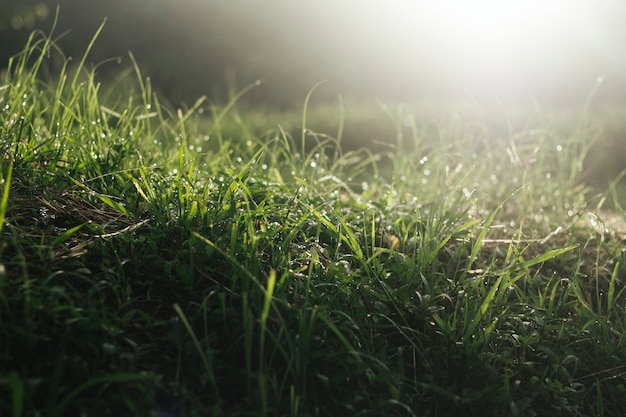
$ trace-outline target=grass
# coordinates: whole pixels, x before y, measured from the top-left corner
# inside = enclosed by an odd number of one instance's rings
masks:
[[[35,415],[244,416],[384,415],[389,416],[612,416],[626,413],[625,262],[623,234],[604,223],[603,199],[618,196],[618,180],[601,195],[582,185],[588,153],[593,151],[599,128],[594,110],[584,107],[573,123],[564,123],[557,112],[537,106],[524,123],[510,122],[494,132],[487,116],[454,111],[437,119],[421,120],[404,107],[381,110],[393,133],[377,152],[346,143],[350,115],[339,117],[336,134],[317,134],[308,124],[329,110],[310,105],[314,92],[306,100],[297,134],[281,125],[256,127],[245,124],[262,113],[238,111],[236,100],[221,107],[202,99],[188,109],[173,109],[161,102],[135,65],[136,82],[122,80],[102,85],[84,59],[74,65],[60,53],[49,37],[33,34],[23,53],[12,60],[0,87],[0,324],[0,414],[14,417]],[[612,217],[624,220],[618,197]]]

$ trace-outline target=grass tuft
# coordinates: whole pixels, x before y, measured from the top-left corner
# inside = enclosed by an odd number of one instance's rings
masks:
[[[375,112],[340,98],[338,108],[312,104],[313,89],[305,98],[302,112],[273,113],[240,105],[240,98],[258,83],[245,87],[222,106],[203,97],[187,109],[164,105],[134,60],[124,79],[101,81],[85,59],[96,37],[78,63],[68,60],[49,37],[35,32],[22,53],[11,59],[0,89],[0,415],[100,415],[221,416],[429,415],[592,416],[625,414],[626,370],[624,216],[619,196],[621,173],[600,194],[586,184],[587,165],[615,111],[602,115],[588,101],[574,118],[538,105],[521,116],[453,105],[436,112],[434,105],[384,107]],[[613,200],[613,211],[602,208],[606,200]]]

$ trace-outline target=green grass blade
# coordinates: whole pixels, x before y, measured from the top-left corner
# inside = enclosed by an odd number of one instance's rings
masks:
[[[357,361],[362,363],[363,359],[355,352],[357,352],[355,348],[341,332],[328,316],[325,312],[319,312],[318,316],[326,325],[337,337],[344,346],[348,351],[349,353],[353,354]]]
[[[558,257],[575,249],[579,247],[579,245],[571,245],[564,248],[560,248],[549,250],[529,260],[522,262],[520,265],[521,268],[526,269],[532,266],[540,264]]]
[[[300,151],[302,154],[303,159],[306,152],[307,119],[309,103],[313,93],[317,87],[325,83],[327,81],[320,81],[311,88],[308,92],[305,99],[303,109],[302,116],[301,139],[301,147]]]
[[[83,383],[66,395],[56,408],[56,412],[55,415],[64,415],[67,408],[75,398],[89,388],[94,386],[115,383],[121,383],[139,381],[146,381],[155,378],[151,375],[138,373],[116,373],[112,374],[108,374],[93,378]]]
[[[197,351],[201,358],[204,365],[206,371],[209,377],[209,381],[216,397],[219,398],[219,390],[216,382],[212,360],[210,356],[206,355],[193,329],[181,307],[176,303],[172,306],[183,323],[196,348]]]
[[[13,417],[21,417],[23,412],[24,400],[24,388],[22,380],[17,373],[11,371],[10,378],[10,384],[12,396]]]
[[[615,300],[615,291],[616,283],[618,279],[619,270],[620,266],[620,261],[616,262],[616,263],[610,278],[609,287],[607,293],[607,313],[611,313]]]
[[[125,207],[121,204],[115,201],[109,197],[101,194],[96,194],[96,197],[108,206],[121,213],[128,216],[128,212]]]
[[[88,223],[84,223],[69,229],[65,231],[56,238],[55,238],[51,244],[52,248],[68,240],[69,239],[87,224]]]
[[[261,325],[264,330],[266,325],[267,319],[269,314],[276,281],[276,270],[271,270],[268,279],[267,288],[265,292],[264,302],[261,317]]]
[[[13,161],[11,160],[8,167],[6,178],[2,178],[3,180],[3,187],[2,196],[0,202],[0,233],[2,231],[7,210],[9,195],[10,188],[12,176],[13,166]]]

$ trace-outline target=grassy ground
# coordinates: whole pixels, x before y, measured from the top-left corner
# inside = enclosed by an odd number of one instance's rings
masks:
[[[392,123],[392,137],[373,137],[385,143],[375,152],[344,144],[341,120],[341,106],[331,116],[318,109],[315,117],[337,117],[337,131],[318,133],[309,128],[307,105],[292,128],[258,126],[259,115],[201,101],[191,108],[175,110],[161,104],[140,75],[135,90],[123,82],[99,85],[94,71],[62,59],[60,69],[44,70],[59,54],[47,38],[34,36],[23,54],[13,60],[0,87],[0,414],[8,416],[123,415],[150,416],[316,416],[339,415],[386,416],[610,416],[626,414],[625,268],[623,214],[619,203],[610,216],[600,208],[605,197],[612,201],[612,189],[599,195],[582,185],[584,165],[599,130],[591,111],[584,111],[565,124],[556,111],[538,109],[525,122],[491,130],[487,116],[454,111],[438,119],[421,120],[399,107],[381,113]]]

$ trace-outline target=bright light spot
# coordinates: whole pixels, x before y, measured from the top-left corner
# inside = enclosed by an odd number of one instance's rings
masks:
[[[447,75],[449,80],[490,89],[501,90],[525,88],[520,83],[547,83],[546,74],[571,74],[574,67],[588,64],[581,51],[610,47],[611,40],[608,35],[606,21],[611,19],[611,11],[617,8],[611,1],[528,0],[524,1],[472,0],[392,0],[385,2],[371,0],[362,2],[369,14],[364,21],[385,26],[380,30],[374,30],[379,38],[375,44],[383,45],[388,43],[394,45],[386,51],[392,59],[414,59],[409,68],[429,68]]]

